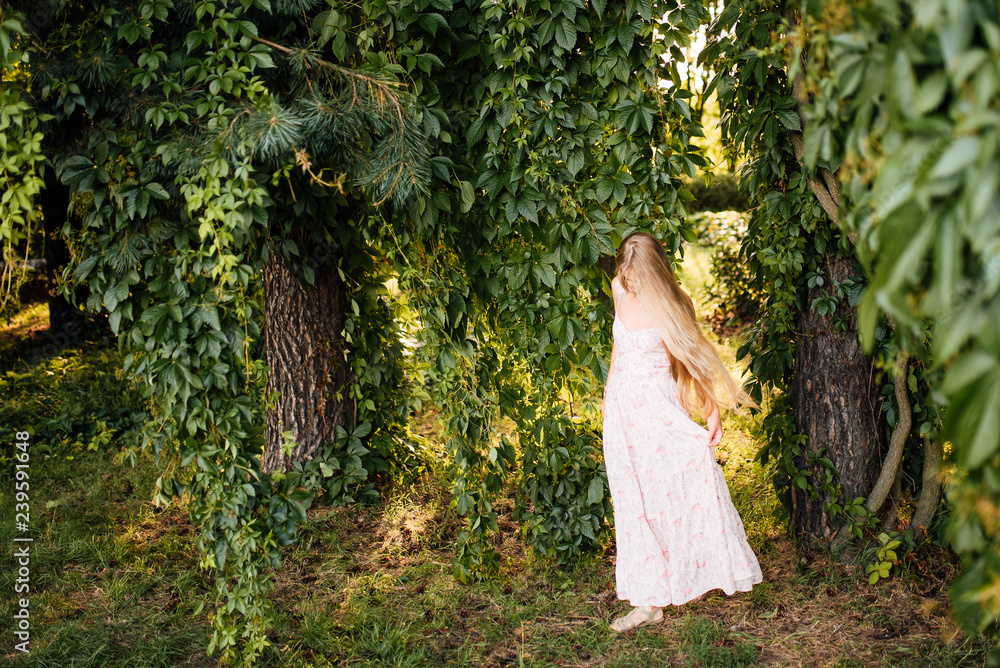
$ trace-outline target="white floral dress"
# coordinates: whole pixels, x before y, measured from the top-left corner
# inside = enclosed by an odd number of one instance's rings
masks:
[[[737,591],[748,591],[763,580],[759,564],[747,541],[743,525],[731,499],[724,475],[715,458],[708,431],[690,419],[688,412],[680,405],[666,350],[656,328],[629,331],[616,315],[613,327],[615,350],[614,371],[607,383],[603,427],[603,447],[614,512],[617,554],[616,579],[618,598],[637,606],[681,605],[717,587],[729,595]]]

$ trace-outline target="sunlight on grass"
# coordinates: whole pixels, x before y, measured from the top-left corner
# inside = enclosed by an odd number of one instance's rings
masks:
[[[32,330],[48,327],[49,319],[48,302],[37,302],[28,306],[16,314],[12,316],[10,321],[3,324],[3,333],[5,337],[18,338],[25,336]]]
[[[714,283],[714,279],[711,275],[711,255],[712,249],[693,244],[684,244],[684,257],[681,263],[677,278],[682,288],[690,295],[701,318],[707,315],[706,288]]]

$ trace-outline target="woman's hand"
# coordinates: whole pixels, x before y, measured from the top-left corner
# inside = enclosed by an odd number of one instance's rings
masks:
[[[718,444],[721,440],[723,433],[721,422],[721,418],[718,405],[714,405],[711,412],[707,418],[707,423],[709,434],[709,444],[710,446]]]

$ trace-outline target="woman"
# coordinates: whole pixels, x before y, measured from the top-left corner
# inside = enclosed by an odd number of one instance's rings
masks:
[[[756,405],[733,378],[700,331],[691,298],[679,287],[660,243],[649,233],[637,232],[623,240],[617,255],[617,274],[612,283],[615,304],[614,343],[603,408],[604,452],[614,510],[617,549],[616,580],[619,599],[628,600],[635,609],[610,624],[613,631],[622,632],[663,619],[662,605],[682,605],[718,587],[728,594],[748,590],[762,580],[759,564],[747,542],[742,523],[733,504],[713,447],[723,437],[716,386],[724,388],[729,396],[728,405]],[[707,430],[689,418],[689,411],[698,408],[706,415]]]

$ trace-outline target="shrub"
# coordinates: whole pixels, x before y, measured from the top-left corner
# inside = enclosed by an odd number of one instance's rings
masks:
[[[713,305],[713,314],[710,318],[715,329],[735,327],[752,319],[754,314],[761,306],[764,296],[763,290],[741,253],[741,247],[747,231],[747,217],[743,213],[735,211],[695,213],[691,219],[699,244],[712,249],[710,273],[715,281],[707,287],[707,297]]]
[[[739,180],[737,176],[728,172],[711,175],[707,181],[701,177],[689,181],[683,186],[694,196],[694,200],[687,205],[690,212],[701,212],[744,211],[750,206],[746,196],[739,191]]]
[[[585,553],[599,551],[609,540],[612,509],[605,466],[601,454],[601,438],[599,433],[582,425],[574,424],[565,414],[554,414],[541,418],[532,433],[520,433],[523,456],[520,494],[530,500],[515,511],[515,518],[520,520],[527,544],[531,546],[536,556],[553,558],[560,564],[570,563]]]

